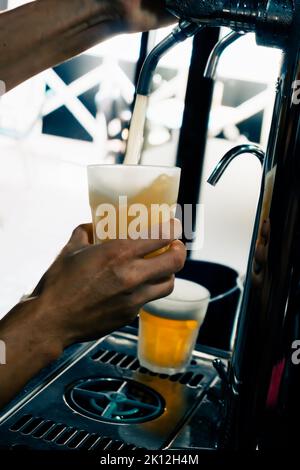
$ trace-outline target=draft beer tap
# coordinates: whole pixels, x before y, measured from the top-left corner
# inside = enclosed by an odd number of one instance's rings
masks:
[[[265,156],[265,152],[260,146],[252,144],[244,144],[235,147],[227,152],[225,155],[215,168],[207,181],[207,182],[213,186],[215,186],[218,182],[227,168],[235,158],[243,154],[252,154],[256,156],[259,160],[262,166],[264,165]]]
[[[289,34],[289,29],[293,21],[294,13],[294,0],[210,0],[206,1],[200,0],[166,0],[167,8],[174,14],[180,18],[210,26],[225,26],[230,28],[235,31],[255,32],[258,44],[267,45],[271,47],[279,47],[283,45],[287,39]]]
[[[204,73],[204,77],[215,80],[216,76],[217,68],[222,54],[228,47],[242,37],[245,33],[232,31],[219,41],[216,45],[212,51],[206,66]]]
[[[297,330],[299,321],[300,247],[300,108],[294,92],[299,89],[300,75],[300,0],[212,0],[208,1],[194,0],[166,0],[166,5],[177,17],[203,25],[216,27],[225,26],[236,32],[254,32],[257,44],[282,49],[282,62],[276,89],[276,96],[270,134],[264,162],[264,170],[245,283],[232,358],[229,366],[227,391],[224,400],[224,417],[218,446],[238,450],[264,448],[272,443],[272,433],[277,430],[277,438],[273,442],[285,442],[287,448],[293,440],[286,439],[291,421],[300,414],[298,400],[293,399],[293,408],[287,403],[288,397],[297,397],[300,393],[300,381],[293,379],[296,373],[290,374],[292,346]],[[232,150],[212,177],[213,183],[226,167],[233,155]],[[272,403],[272,421],[270,421],[270,403]],[[269,400],[275,387],[277,393]],[[258,151],[257,155],[262,160],[263,154]],[[267,429],[268,437],[264,434]]]

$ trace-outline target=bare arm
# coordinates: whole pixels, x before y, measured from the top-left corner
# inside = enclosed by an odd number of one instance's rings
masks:
[[[59,356],[65,347],[75,342],[99,337],[131,321],[138,312],[140,306],[149,300],[166,295],[173,289],[173,273],[183,265],[186,250],[180,243],[172,245],[172,249],[158,260],[144,260],[141,254],[156,250],[162,242],[157,241],[151,246],[144,241],[141,253],[136,252],[137,242],[113,242],[102,247],[90,246],[86,229],[81,227],[76,230],[67,246],[43,278],[31,299],[17,305],[0,323],[0,340],[5,342],[7,354],[7,365],[0,365],[0,408],[6,403],[41,369]],[[165,13],[163,0],[36,0],[19,8],[0,14],[0,80],[4,81],[7,90],[49,67],[62,62],[116,33],[148,30],[168,23],[170,19]],[[167,239],[162,245],[168,245]]]
[[[85,225],[76,229],[63,251],[41,280],[34,293],[32,298],[17,305],[0,323],[0,340],[5,341],[7,352],[6,365],[0,365],[0,408],[6,403],[36,374],[44,367],[59,357],[66,347],[77,342],[97,339],[133,321],[142,305],[149,301],[169,294],[173,290],[174,273],[182,268],[185,260],[185,248],[181,242],[174,240],[176,233],[171,239],[110,241],[103,245],[94,246],[89,243],[89,230]],[[170,244],[171,248],[165,253],[153,259],[144,259],[145,255]]]
[[[169,22],[170,20],[163,7],[163,0],[36,0],[30,3],[15,9],[0,14],[0,80],[5,81],[7,91],[27,79],[51,66],[58,64],[80,53],[99,42],[117,33],[152,29]]]
[[[137,313],[141,305],[149,300],[165,295],[172,289],[174,272],[182,266],[185,255],[184,246],[174,244],[171,250],[161,257],[161,262],[140,259],[140,255],[135,252],[136,243],[128,242],[122,245],[117,242],[100,247],[94,247],[89,244],[86,230],[80,227],[74,233],[68,245],[44,277],[35,292],[33,298],[16,306],[0,323],[0,340],[5,342],[7,353],[7,365],[0,365],[0,408],[6,403],[42,368],[58,357],[66,346],[75,342],[99,337],[131,321]],[[5,81],[7,91],[34,75],[51,66],[60,63],[118,32],[124,32],[148,30],[167,23],[171,20],[165,13],[163,0],[37,0],[13,10],[0,14],[0,80]],[[158,246],[149,247],[145,241],[144,250],[150,252],[156,250]]]

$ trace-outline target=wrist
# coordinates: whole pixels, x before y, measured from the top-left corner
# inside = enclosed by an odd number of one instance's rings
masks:
[[[56,329],[52,321],[51,313],[45,304],[41,296],[27,298],[23,304],[25,315],[27,310],[27,314],[30,319],[31,330],[36,332],[32,335],[32,343],[36,344],[46,361],[51,362],[59,358],[66,346],[63,341],[63,339]]]
[[[85,30],[90,30],[94,28],[104,28],[106,32],[112,34],[125,31],[126,27],[126,16],[124,8],[122,8],[122,1],[102,0],[56,0],[59,10],[56,14],[60,18],[61,26],[70,33],[72,32],[72,28],[74,27],[75,31],[81,32]],[[53,0],[43,0],[49,2],[49,10],[53,11]],[[100,32],[100,38],[102,35],[100,30]]]
[[[59,358],[63,351],[63,346],[59,337],[56,337],[55,333],[43,319],[47,314],[43,315],[43,306],[38,297],[33,297],[21,302],[14,307],[0,323],[0,339],[6,344],[7,354],[7,363],[18,362],[20,356],[26,352],[29,360],[30,356],[39,369],[44,367]]]
[[[40,324],[39,317],[40,308],[38,298],[32,298],[15,306],[0,322],[0,340],[4,342],[5,352],[5,361],[0,368],[0,408],[7,403],[25,386],[28,381],[61,355],[62,350],[58,341],[54,341],[49,331]]]

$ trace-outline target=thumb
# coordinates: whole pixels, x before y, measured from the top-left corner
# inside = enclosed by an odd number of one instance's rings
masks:
[[[49,272],[63,256],[64,256],[79,250],[93,243],[93,228],[92,224],[83,224],[74,229],[70,239],[58,256],[55,261],[49,269],[44,275],[41,279],[31,295],[31,297],[37,296],[41,294],[44,288],[45,283]]]
[[[71,236],[67,244],[64,248],[61,253],[62,255],[77,251],[78,250],[93,244],[93,228],[92,224],[83,224],[77,227],[76,227]]]

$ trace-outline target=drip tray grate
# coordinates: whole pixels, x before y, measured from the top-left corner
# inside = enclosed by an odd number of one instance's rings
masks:
[[[119,450],[128,450],[136,448],[153,449],[162,449],[169,446],[174,437],[197,410],[216,376],[216,372],[212,364],[212,355],[196,351],[186,372],[169,376],[153,373],[141,366],[136,356],[137,338],[132,329],[113,333],[99,342],[93,343],[73,361],[71,355],[69,366],[61,370],[57,368],[47,381],[39,383],[30,398],[15,408],[0,421],[0,444],[8,449],[16,446],[42,450],[52,449]]]
[[[100,451],[104,450],[115,451],[129,451],[137,449],[138,447],[132,444],[128,444],[119,440],[114,440],[108,437],[94,433],[90,433],[74,427],[71,427],[66,424],[59,423],[30,415],[22,415],[9,429],[14,433],[18,433],[24,436],[30,436],[38,440],[42,440],[46,443],[51,443],[62,448]]]
[[[138,372],[154,376],[174,382],[178,382],[189,387],[194,388],[201,386],[201,382],[204,376],[201,373],[190,371],[169,376],[164,374],[156,374],[141,366],[138,360],[135,356],[127,354],[113,350],[105,349],[100,349],[90,357],[95,361],[105,364],[108,364],[125,370],[129,370],[133,372]],[[194,359],[191,363],[192,366],[197,364]]]

